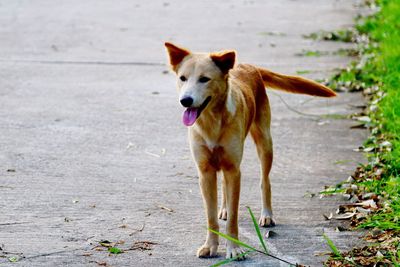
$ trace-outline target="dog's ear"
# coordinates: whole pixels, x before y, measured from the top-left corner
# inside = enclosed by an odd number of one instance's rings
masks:
[[[181,63],[184,58],[190,54],[190,51],[186,49],[182,48],[179,47],[171,43],[167,42],[165,42],[165,46],[169,55],[170,63],[172,67],[172,68],[176,73],[177,69],[177,66]]]
[[[221,51],[223,52],[212,53],[210,56],[213,61],[219,68],[222,72],[223,74],[227,74],[228,73],[230,69],[234,67],[236,54],[235,51]]]

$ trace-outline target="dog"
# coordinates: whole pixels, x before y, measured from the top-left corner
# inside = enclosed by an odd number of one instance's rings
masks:
[[[235,65],[236,57],[236,52],[232,50],[212,53],[195,53],[166,41],[165,45],[172,70],[176,73],[180,104],[185,108],[183,115],[183,123],[189,127],[189,141],[192,155],[197,167],[202,195],[209,229],[219,230],[218,219],[227,220],[226,234],[238,240],[238,213],[241,175],[240,167],[245,139],[249,131],[256,146],[261,168],[261,176],[262,210],[259,221],[260,225],[266,227],[276,225],[272,216],[271,193],[269,174],[273,159],[273,150],[270,129],[271,114],[266,89],[268,87],[294,93],[325,97],[335,97],[335,92],[328,88],[315,82],[301,77],[284,75],[262,68],[247,64],[241,64]],[[197,251],[197,257],[216,257],[219,243],[218,235],[208,231],[205,243]],[[226,250],[226,258],[244,259],[243,250],[236,244],[228,240]],[[222,172],[222,203],[218,213],[217,178],[217,172]]]

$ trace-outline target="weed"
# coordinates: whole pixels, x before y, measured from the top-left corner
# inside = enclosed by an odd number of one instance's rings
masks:
[[[254,252],[262,254],[266,256],[271,257],[280,261],[288,264],[291,266],[297,266],[299,267],[303,265],[298,264],[294,264],[282,259],[270,254],[269,253],[267,249],[266,245],[262,236],[261,231],[255,218],[253,213],[250,208],[251,207],[247,207],[253,223],[256,232],[263,250],[261,250],[250,245],[244,242],[223,233],[216,231],[212,229],[208,228],[209,231],[218,235],[234,243],[247,249],[245,252],[237,256],[237,257],[220,261],[210,267],[222,266],[221,265],[227,264],[240,258],[241,258],[246,255]]]
[[[295,54],[296,56],[307,57],[319,57],[327,55],[329,55],[329,53],[328,51],[324,51],[314,50],[316,51],[308,50],[303,50],[299,53]]]
[[[340,252],[335,245],[331,239],[329,239],[329,238],[324,232],[323,237],[325,240],[327,244],[336,258],[342,259],[343,258]]]
[[[300,75],[312,73],[311,72],[310,70],[298,70],[297,72],[296,70],[296,74]]]
[[[351,29],[347,29],[332,31],[333,32],[325,31],[321,31],[307,35],[303,35],[304,38],[316,40],[336,41],[349,42],[353,42],[358,39],[357,38],[356,32],[355,30],[350,28]]]

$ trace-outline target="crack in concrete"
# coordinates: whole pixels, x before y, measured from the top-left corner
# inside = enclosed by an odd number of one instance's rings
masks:
[[[0,62],[11,63],[23,63],[44,64],[69,65],[109,65],[124,66],[128,65],[137,66],[166,66],[167,64],[160,62],[146,62],[134,61],[130,62],[116,61],[76,61],[54,60],[10,60],[0,59]]]

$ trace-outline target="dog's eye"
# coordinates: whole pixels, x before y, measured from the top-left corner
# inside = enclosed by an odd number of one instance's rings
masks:
[[[180,80],[184,82],[185,81],[187,80],[185,76],[180,76]]]
[[[200,83],[205,83],[211,80],[209,79],[211,78],[205,77],[200,77],[199,80]]]

